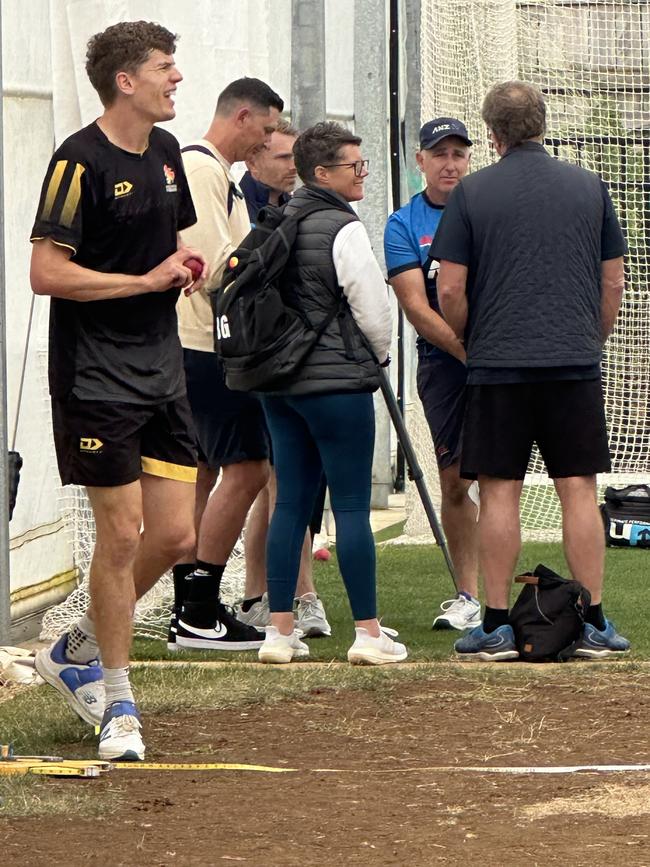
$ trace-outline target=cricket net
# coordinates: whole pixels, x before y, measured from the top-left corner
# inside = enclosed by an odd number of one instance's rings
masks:
[[[608,185],[628,241],[626,292],[616,327],[607,344],[603,361],[603,381],[613,463],[612,474],[598,478],[600,486],[646,481],[650,476],[650,286],[649,282],[650,198],[648,191],[650,171],[650,2],[641,0],[422,0],[421,41],[421,101],[423,122],[438,116],[455,116],[465,121],[474,144],[472,166],[475,171],[493,160],[479,108],[491,84],[516,78],[539,85],[547,99],[547,146],[554,155],[597,172]],[[560,506],[537,451],[529,463],[522,499],[522,528],[527,538],[552,539],[560,538]],[[432,491],[437,491],[437,474],[430,436],[413,382],[407,402],[407,425]],[[407,491],[407,536],[428,535],[428,525],[415,491]]]

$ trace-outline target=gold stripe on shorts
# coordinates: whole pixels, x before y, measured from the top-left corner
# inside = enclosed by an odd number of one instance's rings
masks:
[[[191,483],[196,483],[197,471],[196,467],[181,465],[148,457],[142,456],[141,459],[142,471],[151,475],[167,479]]]

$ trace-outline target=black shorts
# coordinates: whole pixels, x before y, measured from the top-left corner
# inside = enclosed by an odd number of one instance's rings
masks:
[[[262,407],[258,399],[251,394],[232,391],[226,387],[223,365],[215,353],[184,349],[184,359],[188,397],[192,412],[198,443],[199,460],[217,471],[222,466],[250,460],[264,460],[269,458],[270,440]]]
[[[183,397],[158,406],[142,406],[133,404],[80,400],[70,395],[66,400],[52,399],[52,413],[55,447],[62,484],[104,487],[125,485],[137,480],[144,473],[166,478],[193,483],[196,478],[196,449],[191,414],[187,399]]]
[[[600,379],[468,386],[461,461],[461,477],[474,478],[478,474],[507,479],[524,479],[533,444],[536,442],[551,478],[586,476],[609,471],[611,467],[601,383]]]
[[[467,370],[464,364],[451,356],[444,357],[420,358],[418,362],[417,377],[417,388],[424,412],[433,440],[436,459],[440,470],[445,470],[460,459],[462,430],[465,407]]]

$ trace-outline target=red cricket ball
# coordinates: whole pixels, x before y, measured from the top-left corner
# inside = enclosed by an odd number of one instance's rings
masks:
[[[199,280],[203,270],[203,263],[195,257],[190,257],[183,262],[184,267],[188,268],[191,272],[193,281]]]
[[[331,556],[330,552],[327,548],[322,548],[315,551],[313,556],[315,560],[326,561],[330,560]]]

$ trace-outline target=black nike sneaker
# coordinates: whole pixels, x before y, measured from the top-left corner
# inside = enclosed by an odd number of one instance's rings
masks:
[[[238,620],[232,610],[220,602],[216,602],[216,615],[206,621],[204,608],[203,617],[194,615],[193,608],[198,606],[186,603],[179,614],[176,624],[176,647],[225,651],[238,651],[253,650],[262,646],[265,636],[263,632]]]

